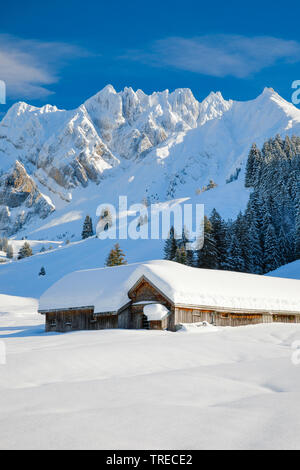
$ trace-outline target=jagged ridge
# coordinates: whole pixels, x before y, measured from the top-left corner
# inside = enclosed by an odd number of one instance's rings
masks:
[[[122,186],[123,192],[130,175],[134,175],[134,182],[128,190],[138,197],[145,195],[145,188],[162,200],[184,193],[187,197],[196,187],[206,183],[212,178],[221,184],[242,167],[251,143],[255,141],[260,145],[263,141],[277,133],[300,133],[300,111],[281,97],[271,89],[266,89],[257,99],[247,102],[226,101],[219,92],[210,94],[203,102],[197,102],[190,89],[178,89],[171,93],[167,90],[147,96],[143,91],[127,88],[118,93],[109,85],[78,108],[71,111],[60,110],[50,104],[39,109],[24,103],[15,103],[0,123],[0,175],[3,195],[0,199],[0,231],[13,233],[33,217],[45,217],[54,210],[53,200],[57,197],[64,201],[72,201],[71,192],[78,187],[86,187],[90,182],[101,183],[105,191],[104,182],[107,176],[114,175],[115,192]],[[16,171],[16,161],[22,168],[23,179],[31,182],[29,194],[25,197],[7,191],[5,183]],[[22,222],[15,224],[22,214]]]

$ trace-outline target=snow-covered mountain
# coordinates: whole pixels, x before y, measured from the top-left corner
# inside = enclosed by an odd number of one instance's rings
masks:
[[[118,93],[109,85],[78,108],[71,111],[60,110],[50,104],[38,109],[23,102],[14,104],[0,123],[0,233],[10,235],[21,231],[27,234],[52,228],[51,238],[58,236],[67,227],[68,232],[78,234],[77,222],[88,212],[93,213],[100,202],[115,202],[119,194],[128,195],[130,202],[140,202],[146,197],[151,201],[163,201],[179,198],[189,197],[205,204],[210,208],[216,206],[225,216],[231,216],[245,204],[248,192],[243,188],[243,171],[250,146],[255,141],[259,146],[267,139],[278,133],[300,135],[300,111],[282,98],[272,89],[267,89],[256,99],[246,102],[226,101],[219,92],[210,94],[203,102],[197,102],[190,89],[179,89],[169,94],[168,90],[147,95],[140,90],[135,92],[129,87]],[[209,191],[205,191],[210,180],[214,181],[217,187]]]

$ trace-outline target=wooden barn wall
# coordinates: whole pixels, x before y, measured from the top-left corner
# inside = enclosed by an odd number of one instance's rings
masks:
[[[205,321],[209,323],[215,324],[217,326],[240,326],[244,325],[264,323],[268,323],[272,322],[272,316],[268,314],[241,313],[223,313],[210,310],[205,310],[191,309],[180,307],[175,309],[175,324],[182,323],[193,323]]]
[[[298,315],[290,315],[276,314],[278,315],[273,315],[273,322],[290,323],[300,323],[300,314]]]
[[[130,324],[129,328],[136,329],[142,329],[143,327],[143,305],[132,305],[131,307]]]
[[[239,326],[263,323],[281,322],[282,323],[300,323],[300,315],[289,315],[279,314],[275,315],[247,313],[223,313],[210,310],[202,310],[180,307],[175,308],[165,299],[149,285],[144,285],[137,291],[136,302],[151,300],[158,302],[164,305],[169,309],[171,313],[168,317],[161,321],[150,321],[150,329],[167,329],[175,332],[179,323],[192,323],[204,321],[215,324],[217,326]],[[92,330],[117,328],[132,329],[141,329],[144,327],[143,322],[143,304],[130,306],[118,315],[112,314],[103,314],[94,316],[93,309],[80,309],[64,310],[46,313],[46,332],[64,332],[80,330]],[[143,296],[147,292],[147,299]]]
[[[118,319],[117,315],[101,315],[94,317],[93,313],[93,309],[87,309],[85,310],[82,309],[78,310],[69,310],[52,312],[46,313],[46,332],[56,331],[57,332],[65,332],[81,330],[93,330],[114,328],[118,328]]]
[[[171,314],[165,319],[163,320],[164,324],[164,329],[167,329],[171,331],[176,331],[175,314],[175,308],[172,306],[170,309]]]
[[[124,329],[128,329],[131,328],[131,313],[130,308],[127,308],[127,309],[118,314],[118,328]]]
[[[203,321],[207,321],[208,323],[212,323],[213,319],[213,313],[215,312],[209,311],[199,311],[201,310],[182,308],[179,307],[175,309],[175,324],[182,323],[194,323]]]
[[[60,332],[64,332],[76,330],[84,330],[89,329],[90,324],[93,317],[93,309],[87,309],[85,310],[81,309],[77,310],[61,310],[59,311],[46,313],[46,331],[48,332],[55,331]]]
[[[135,290],[130,293],[130,297],[133,303],[135,303],[141,301],[155,301],[162,304],[168,306],[166,307],[170,306],[170,304],[167,299],[163,296],[150,284],[145,280],[144,280],[137,286]]]
[[[90,328],[93,329],[99,330],[102,329],[111,329],[118,328],[118,316],[114,314],[107,315],[103,314],[102,314],[95,316],[96,322],[93,323],[94,327],[95,328]]]

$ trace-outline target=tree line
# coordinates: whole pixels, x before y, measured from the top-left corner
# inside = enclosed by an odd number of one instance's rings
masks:
[[[184,233],[180,240],[175,240],[173,227],[170,232],[170,237],[165,244],[165,259],[167,259],[202,268],[228,270],[259,274],[263,274],[274,270],[283,265],[300,258],[300,138],[295,136],[282,139],[278,134],[274,139],[270,139],[263,144],[262,149],[253,144],[248,156],[245,179],[245,186],[252,189],[246,210],[238,214],[237,218],[226,222],[214,208],[209,218],[205,216],[204,227],[204,249],[191,252],[186,250],[188,234]]]

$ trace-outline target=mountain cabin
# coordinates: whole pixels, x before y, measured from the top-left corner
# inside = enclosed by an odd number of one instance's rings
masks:
[[[66,332],[80,330],[92,330],[118,328],[129,329],[149,329],[177,331],[183,323],[193,323],[205,321],[216,326],[236,326],[275,322],[296,323],[300,322],[300,280],[295,280],[226,271],[210,270],[190,267],[174,262],[162,260],[121,266],[77,271],[67,275],[57,282],[42,295],[39,305],[39,313],[45,315],[46,332]]]

